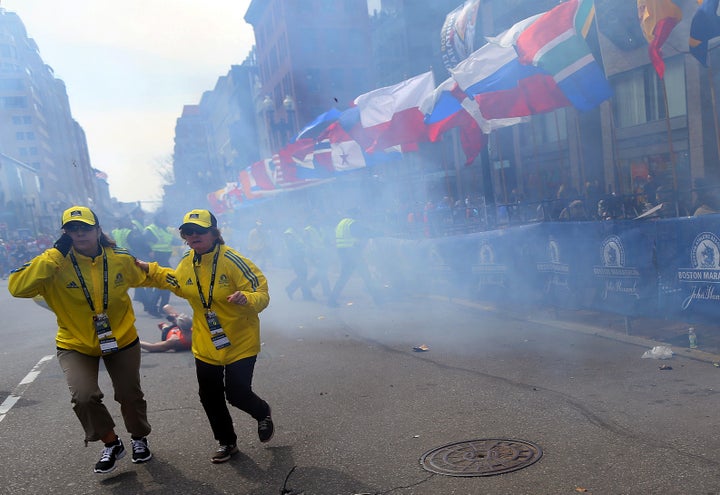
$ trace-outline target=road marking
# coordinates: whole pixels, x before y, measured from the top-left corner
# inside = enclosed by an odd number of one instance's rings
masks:
[[[5,400],[0,406],[0,423],[9,411],[22,396],[22,395],[28,387],[37,377],[46,363],[53,358],[53,355],[48,355],[43,357],[21,381],[18,385]]]

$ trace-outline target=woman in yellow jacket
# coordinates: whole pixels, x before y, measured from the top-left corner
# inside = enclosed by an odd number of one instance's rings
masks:
[[[174,270],[138,261],[138,265],[147,270],[156,287],[168,289],[188,301],[193,310],[193,330],[192,349],[195,359],[200,399],[219,447],[210,460],[214,463],[222,463],[238,452],[236,435],[227,402],[252,416],[258,423],[258,435],[261,442],[270,441],[274,431],[270,406],[252,391],[252,379],[257,356],[260,351],[259,313],[269,305],[268,281],[255,264],[225,244],[217,225],[217,220],[209,211],[196,209],[187,213],[179,229],[181,236],[191,249],[184,256]]]
[[[74,410],[84,429],[86,442],[101,440],[106,444],[93,472],[106,473],[115,469],[117,461],[125,455],[124,445],[115,432],[113,419],[102,401],[103,394],[98,385],[99,360],[103,360],[113,384],[115,399],[119,402],[127,431],[131,434],[134,463],[146,462],[152,458],[146,439],[151,430],[147,417],[147,408],[140,382],[139,368],[141,352],[131,300],[128,294],[128,288],[151,285],[146,273],[136,265],[135,258],[104,234],[95,213],[85,206],[72,206],[62,214],[62,235],[53,246],[10,274],[8,285],[12,296],[26,298],[41,296],[56,316],[58,327],[56,338],[58,360],[66,377]]]

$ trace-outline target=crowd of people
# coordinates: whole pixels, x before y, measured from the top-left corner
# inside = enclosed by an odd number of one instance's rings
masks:
[[[584,221],[665,218],[700,215],[720,212],[720,189],[701,178],[695,181],[691,190],[684,194],[678,193],[671,178],[664,176],[661,180],[650,175],[642,179],[636,179],[631,193],[620,194],[610,191],[604,193],[597,180],[586,182],[582,191],[562,183],[552,197],[538,200],[527,200],[515,189],[511,189],[506,198],[496,198],[495,206],[490,206],[482,196],[455,201],[447,195],[437,202],[428,201],[424,204],[416,203],[412,208],[406,208],[407,218],[405,233],[413,238],[433,237],[486,230],[497,227],[547,221]]]

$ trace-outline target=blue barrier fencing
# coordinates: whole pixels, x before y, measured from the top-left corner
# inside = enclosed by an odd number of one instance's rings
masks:
[[[512,305],[537,304],[566,309],[583,309],[613,313],[633,317],[661,318],[691,322],[717,323],[720,311],[720,214],[665,219],[574,222],[546,222],[457,236],[420,240],[374,239],[368,249],[369,260],[393,287],[406,291],[460,296]]]

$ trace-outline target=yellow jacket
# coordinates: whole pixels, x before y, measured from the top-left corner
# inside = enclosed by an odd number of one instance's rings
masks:
[[[7,287],[13,296],[27,298],[42,296],[56,316],[58,327],[56,338],[57,347],[75,351],[92,356],[101,356],[101,350],[92,316],[103,311],[103,254],[91,258],[73,251],[95,308],[94,313],[88,304],[69,255],[65,257],[55,248],[50,248],[10,274]],[[132,287],[149,286],[151,282],[143,270],[136,266],[134,257],[123,248],[103,248],[107,255],[108,269],[108,304],[107,313],[112,333],[120,349],[132,344],[138,337],[135,325],[135,317],[128,289]]]
[[[156,287],[169,290],[188,301],[193,311],[193,329],[192,350],[195,357],[204,362],[215,365],[226,365],[247,357],[256,356],[260,351],[260,326],[259,313],[269,305],[268,285],[264,274],[249,260],[227,245],[219,244],[212,251],[203,255],[197,261],[193,250],[188,251],[180,261],[175,269],[160,267],[155,264],[150,265],[149,275]],[[194,267],[196,268],[203,294],[207,302],[214,254],[219,249],[219,253],[211,309],[215,313],[231,344],[230,346],[217,350],[212,342],[209,328],[205,316],[205,311],[199,295]],[[248,305],[239,305],[227,302],[227,297],[239,290],[248,298]]]

